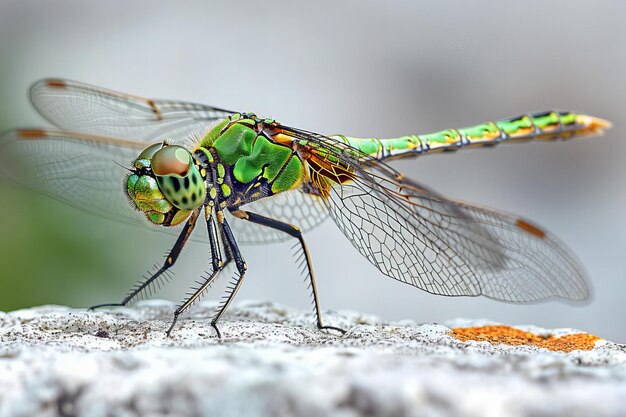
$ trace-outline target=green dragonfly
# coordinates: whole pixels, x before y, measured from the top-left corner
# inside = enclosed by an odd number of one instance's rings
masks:
[[[217,323],[238,291],[248,268],[238,244],[265,244],[295,238],[294,250],[303,273],[309,281],[319,329],[344,330],[324,324],[310,256],[302,234],[330,216],[355,248],[385,275],[433,294],[449,296],[483,296],[509,302],[527,302],[554,297],[577,300],[589,297],[584,268],[552,234],[518,216],[447,198],[393,169],[387,161],[473,147],[490,147],[503,142],[562,139],[600,133],[611,125],[603,120],[575,112],[549,111],[433,133],[388,139],[328,136],[285,125],[273,119],[184,101],[148,99],[62,79],[46,79],[33,84],[29,98],[38,112],[58,129],[13,130],[0,137],[0,174],[11,181],[88,211],[131,223],[151,224],[179,236],[162,264],[153,270],[119,302],[92,307],[125,306],[168,275],[200,219],[208,230],[202,239],[210,244],[210,270],[174,312],[168,336],[179,319],[232,261],[237,269],[211,323],[221,338]]]

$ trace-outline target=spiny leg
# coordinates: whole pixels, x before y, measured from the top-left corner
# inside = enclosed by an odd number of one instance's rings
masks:
[[[90,307],[89,310],[93,310],[97,308],[106,307],[125,306],[147,288],[170,268],[174,265],[193,230],[195,226],[201,210],[194,210],[185,225],[173,247],[169,253],[163,266],[148,278],[136,285],[120,303],[113,303],[101,304]]]
[[[299,228],[290,224],[283,222],[248,211],[240,210],[233,210],[231,213],[235,216],[242,219],[283,232],[297,239],[304,255],[313,299],[315,307],[315,311],[317,320],[317,327],[320,329],[330,329],[345,333],[346,331],[337,327],[323,325],[319,300],[316,283],[313,272],[310,256],[302,234]]]
[[[179,316],[189,309],[202,293],[210,287],[223,269],[229,264],[232,258],[228,252],[226,254],[226,262],[222,262],[222,256],[217,235],[217,229],[214,218],[212,216],[212,209],[209,207],[205,207],[205,218],[208,231],[211,253],[212,271],[205,280],[174,312],[174,317],[170,326],[166,333],[169,338]],[[221,336],[218,331],[218,336]]]
[[[238,273],[228,287],[225,295],[221,304],[218,308],[218,310],[211,322],[212,327],[216,330],[217,334],[221,339],[221,333],[217,327],[217,323],[220,319],[225,311],[231,303],[242,284],[247,268],[247,266],[241,254],[231,229],[222,212],[218,212],[218,221],[220,224],[226,252],[235,262]]]

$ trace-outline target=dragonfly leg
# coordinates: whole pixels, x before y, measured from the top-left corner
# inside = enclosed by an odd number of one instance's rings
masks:
[[[154,273],[148,278],[142,281],[132,288],[131,290],[121,302],[117,303],[113,303],[101,304],[89,307],[89,310],[93,310],[98,308],[105,307],[124,306],[126,305],[145,290],[156,280],[165,273],[168,269],[174,265],[193,230],[195,226],[200,213],[200,210],[195,210],[191,215],[180,234],[172,249],[169,253],[163,266]]]
[[[316,283],[313,271],[312,264],[308,250],[300,229],[293,225],[251,212],[242,210],[234,210],[230,212],[235,216],[242,219],[283,232],[297,239],[304,255],[308,274],[307,274],[310,281],[311,293],[314,304],[318,329],[328,329],[337,331],[343,334],[347,332],[345,330],[337,327],[324,325],[322,321],[322,317]]]
[[[236,265],[238,274],[233,279],[227,288],[227,292],[223,298],[217,312],[211,321],[211,325],[216,331],[219,338],[221,338],[221,333],[217,327],[217,323],[233,300],[241,285],[247,269],[247,266],[241,254],[238,246],[231,229],[222,212],[218,212],[218,220],[224,241],[225,251],[229,259],[232,259]]]
[[[223,262],[218,239],[217,238],[217,227],[214,219],[211,214],[211,209],[205,206],[205,216],[208,232],[211,251],[212,272],[198,288],[175,310],[172,322],[166,333],[169,338],[179,316],[189,309],[202,293],[210,287],[223,269],[231,262],[232,258],[227,250],[226,255],[226,261]],[[219,331],[217,331],[219,337],[221,337]]]

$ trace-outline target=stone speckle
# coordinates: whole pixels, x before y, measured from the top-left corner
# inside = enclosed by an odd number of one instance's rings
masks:
[[[325,315],[326,323],[349,330],[345,335],[315,329],[312,315],[268,303],[246,302],[235,305],[220,326],[224,338],[218,341],[208,319],[217,305],[203,302],[175,329],[171,338],[164,337],[174,305],[163,301],[140,302],[136,307],[96,312],[48,306],[0,314],[0,417],[40,415],[45,416],[335,416],[339,417],[358,416],[622,416],[626,414],[626,346],[599,339],[592,350],[576,350],[567,354],[530,345],[515,346],[472,341],[464,342],[450,336],[450,328],[480,326],[493,323],[485,321],[455,320],[444,325],[384,321],[372,316],[351,312],[330,312]],[[528,326],[519,328],[537,335],[566,335],[576,332],[570,329],[549,330]]]

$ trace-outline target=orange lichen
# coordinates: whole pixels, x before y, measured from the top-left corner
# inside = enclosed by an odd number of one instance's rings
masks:
[[[585,333],[579,333],[560,336],[550,335],[546,336],[542,336],[508,326],[500,325],[491,325],[487,326],[462,328],[453,328],[450,334],[457,339],[463,341],[486,341],[493,344],[500,343],[511,345],[532,345],[544,348],[553,351],[570,352],[576,350],[590,350],[594,348],[596,341],[601,339],[600,337]]]

